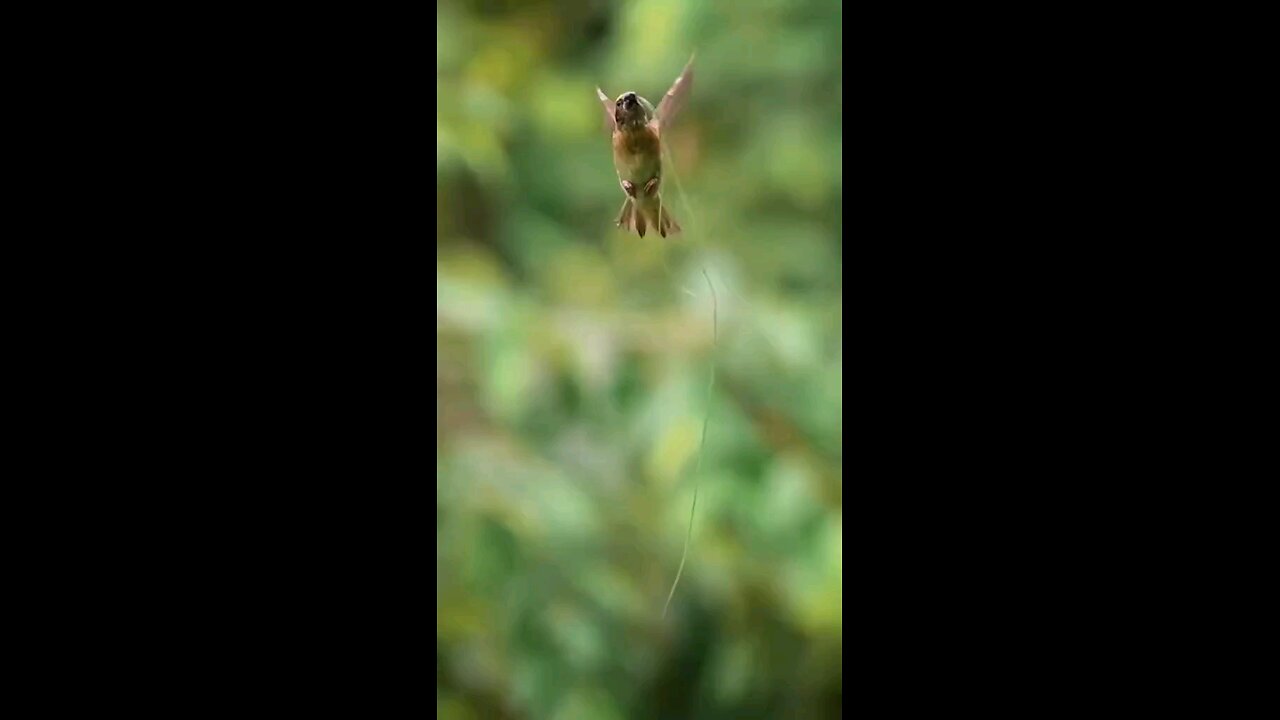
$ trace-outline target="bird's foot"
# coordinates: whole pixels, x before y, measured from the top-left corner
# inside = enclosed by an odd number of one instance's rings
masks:
[[[644,187],[644,192],[646,196],[652,196],[656,194],[659,186],[659,177],[655,176],[646,183]]]
[[[634,184],[628,181],[624,180],[620,182],[624,191],[628,196],[633,198],[636,197],[636,192]]]

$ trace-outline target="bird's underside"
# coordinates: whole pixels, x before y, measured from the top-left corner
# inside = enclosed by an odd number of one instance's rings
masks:
[[[624,201],[616,222],[617,226],[644,237],[648,228],[654,228],[663,237],[680,232],[681,228],[668,211],[658,190],[660,183],[658,177],[653,177],[641,188],[637,189],[633,183],[623,180],[622,187],[627,196]]]
[[[669,214],[661,193],[662,159],[661,135],[670,126],[692,89],[692,59],[661,100],[656,110],[643,98],[632,92],[626,92],[613,102],[597,87],[597,94],[605,110],[606,127],[611,131],[614,161],[620,185],[625,195],[624,202],[616,221],[618,226],[644,237],[648,229],[655,229],[663,237],[681,231],[680,226]]]

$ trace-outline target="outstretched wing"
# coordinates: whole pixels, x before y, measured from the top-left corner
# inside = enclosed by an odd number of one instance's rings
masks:
[[[692,88],[693,82],[693,58],[691,57],[685,68],[661,100],[657,109],[657,115],[660,129],[665,129],[670,126],[685,103]]]
[[[605,118],[605,128],[611,133],[616,130],[615,111],[615,103],[599,88],[597,88],[597,94],[599,99],[603,106]]]

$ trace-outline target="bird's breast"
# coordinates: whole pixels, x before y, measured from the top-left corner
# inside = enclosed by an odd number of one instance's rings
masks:
[[[636,130],[618,130],[613,137],[613,146],[615,163],[619,172],[624,178],[636,183],[643,182],[658,175],[660,168],[660,141],[655,131],[648,125]]]

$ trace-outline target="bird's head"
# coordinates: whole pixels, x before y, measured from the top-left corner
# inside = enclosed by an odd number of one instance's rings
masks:
[[[647,123],[652,116],[653,110],[647,101],[634,92],[628,91],[619,96],[615,102],[615,120],[618,126],[636,127]]]

